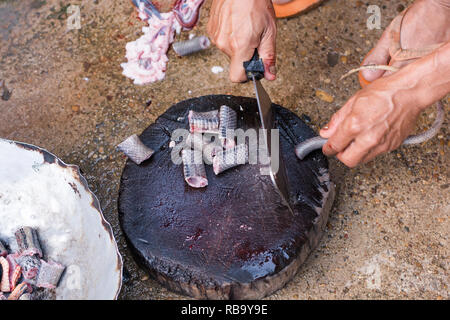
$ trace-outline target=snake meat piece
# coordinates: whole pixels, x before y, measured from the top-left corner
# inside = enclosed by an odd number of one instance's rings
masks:
[[[184,41],[176,42],[172,44],[172,47],[176,54],[180,56],[185,56],[202,51],[209,48],[211,43],[208,37],[204,36],[198,36],[200,37],[195,37],[189,40]]]
[[[36,230],[30,227],[21,227],[15,232],[15,236],[17,244],[19,248],[19,253],[23,255],[37,255],[42,258],[42,251]]]
[[[237,115],[235,111],[231,108],[225,105],[220,107],[220,112],[219,116],[220,120],[219,131],[219,138],[224,148],[232,148],[236,145],[234,138],[234,131],[237,126]]]
[[[202,152],[200,151],[186,149],[182,149],[182,157],[184,177],[189,186],[196,188],[202,188],[208,186],[208,179],[207,181],[205,166],[203,162]]]
[[[10,284],[11,290],[14,290],[21,276],[22,270],[20,265],[15,265],[17,266],[13,269],[12,269],[10,265]],[[11,275],[11,270],[13,270],[13,271]]]
[[[125,155],[135,163],[139,165],[144,161],[148,159],[154,154],[154,150],[153,150],[142,143],[142,142],[136,134],[134,134],[128,138],[118,145],[118,149],[122,151]]]
[[[238,166],[242,164],[246,164],[248,161],[249,154],[248,150],[248,146],[245,144],[241,144],[232,148],[226,149],[217,153],[217,154],[213,159],[213,172],[217,175],[231,168]]]
[[[56,288],[63,272],[65,270],[65,266],[56,262],[50,260],[47,262],[41,259],[41,265],[38,276],[36,284],[37,287],[47,288],[52,289]]]
[[[27,289],[27,283],[23,282],[16,287],[8,298],[8,300],[17,300],[24,294]]]
[[[189,127],[191,133],[219,133],[219,111],[215,110],[207,112],[197,112],[190,110],[188,115]]]
[[[0,290],[5,293],[10,291],[9,271],[9,264],[7,260],[3,257],[0,257],[0,263],[2,271],[2,276],[0,286]]]
[[[8,252],[5,247],[0,240],[0,256],[6,257],[8,254]]]
[[[23,278],[27,280],[25,281],[31,284],[35,284],[37,275],[38,275],[41,264],[41,263],[40,259],[36,256],[34,255],[30,256],[26,255],[21,255],[17,260],[17,262],[20,266],[22,269]]]

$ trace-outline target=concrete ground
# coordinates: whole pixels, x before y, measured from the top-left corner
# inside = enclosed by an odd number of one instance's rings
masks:
[[[228,94],[254,96],[250,84],[231,84],[227,79],[227,58],[215,48],[191,57],[178,58],[171,51],[166,80],[145,86],[136,86],[121,74],[120,62],[124,62],[125,44],[139,36],[143,23],[136,19],[129,1],[120,0],[72,1],[81,5],[81,29],[67,31],[66,7],[56,0],[0,0],[0,76],[13,91],[9,101],[0,100],[0,137],[34,144],[47,149],[68,163],[79,165],[95,194],[99,197],[105,217],[112,225],[126,268],[121,299],[175,299],[186,298],[170,292],[148,277],[145,272],[136,266],[128,250],[117,219],[117,191],[125,157],[114,149],[116,145],[133,133],[140,133],[171,105],[187,98],[210,94]],[[349,169],[332,159],[332,174],[337,186],[337,196],[324,238],[293,280],[268,299],[449,299],[449,170],[449,133],[447,120],[438,136],[420,146],[403,147],[355,169]],[[388,23],[409,1],[349,1],[328,0],[320,7],[304,15],[279,21],[278,54],[278,81],[264,84],[273,101],[310,118],[312,127],[317,130],[359,87],[356,75],[339,82],[338,78],[348,70],[358,66],[363,57],[374,45]],[[366,28],[367,7],[371,4],[380,5],[382,30]],[[204,35],[211,0],[205,2],[198,26],[191,32]],[[430,125],[435,113],[432,108],[420,118],[418,131]],[[323,90],[333,98],[332,102],[321,100],[315,90]],[[216,75],[210,71],[212,66],[222,66],[225,71]]]

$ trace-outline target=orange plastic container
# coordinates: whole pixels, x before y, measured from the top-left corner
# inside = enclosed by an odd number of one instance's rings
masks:
[[[274,4],[275,13],[277,18],[282,18],[292,16],[303,12],[316,6],[320,4],[323,0],[293,0],[285,4]]]

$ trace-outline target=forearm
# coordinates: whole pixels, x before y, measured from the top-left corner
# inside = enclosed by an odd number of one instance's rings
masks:
[[[449,8],[450,8],[450,0],[430,0],[428,1],[434,2],[439,5]]]
[[[401,104],[405,104],[416,107],[421,111],[431,105],[438,100],[442,98],[450,92],[450,42],[428,55],[404,67],[392,75],[392,84],[398,92],[394,95],[394,102]]]

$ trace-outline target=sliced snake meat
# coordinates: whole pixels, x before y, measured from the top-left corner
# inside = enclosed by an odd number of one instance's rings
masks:
[[[218,110],[215,110],[207,112],[197,112],[190,110],[188,116],[190,133],[195,133],[197,132],[202,133],[219,133],[219,114]]]
[[[37,287],[41,287],[45,288],[52,289],[56,288],[63,272],[65,270],[65,266],[56,262],[50,260],[47,262],[41,259],[41,265],[38,276],[36,284]]]
[[[154,150],[148,147],[144,144],[142,142],[136,134],[129,137],[117,146],[119,150],[120,150],[131,160],[138,165],[148,159],[154,154]]]
[[[237,125],[237,115],[235,111],[231,108],[225,105],[220,107],[220,113],[219,138],[221,141],[224,148],[232,148],[235,146],[234,131]]]
[[[17,244],[18,245],[20,254],[25,255],[37,255],[42,258],[42,251],[36,230],[30,227],[21,227],[15,232],[15,236]]]
[[[184,149],[182,152],[183,169],[185,181],[192,187],[196,188],[200,188],[208,186],[208,181],[206,175],[205,165],[204,165],[201,151],[199,151]]]
[[[229,169],[248,162],[248,157],[249,155],[248,150],[248,146],[245,144],[241,144],[232,148],[221,151],[213,158],[213,172],[217,175]]]

